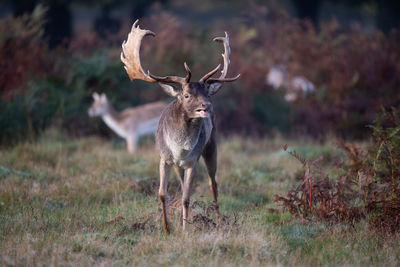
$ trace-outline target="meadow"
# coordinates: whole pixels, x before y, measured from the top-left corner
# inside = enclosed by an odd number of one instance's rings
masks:
[[[167,99],[161,88],[140,81],[130,82],[120,61],[121,43],[126,39],[134,18],[127,15],[118,17],[121,26],[104,36],[98,32],[78,32],[55,47],[51,46],[46,31],[51,7],[40,5],[25,14],[0,18],[0,59],[0,100],[0,266],[7,266],[258,266],[400,266],[400,175],[400,100],[400,30],[384,33],[377,29],[365,30],[362,24],[346,27],[333,18],[317,25],[306,19],[295,18],[275,1],[243,1],[221,1],[219,8],[214,1],[205,0],[204,11],[192,8],[198,1],[170,1],[169,5],[154,4],[140,21],[140,25],[157,33],[157,38],[146,40],[142,48],[144,66],[159,75],[183,74],[182,62],[187,62],[197,77],[220,63],[221,47],[210,40],[228,31],[232,48],[230,74],[242,73],[240,80],[227,86],[213,98],[217,118],[219,206],[223,216],[216,218],[203,161],[197,166],[188,232],[182,233],[180,226],[180,188],[174,173],[169,182],[169,214],[173,229],[170,235],[162,231],[160,203],[157,197],[159,157],[152,138],[143,139],[135,156],[127,154],[123,140],[116,138],[101,120],[95,120],[86,115],[94,92],[106,93],[116,110]],[[313,92],[297,92],[294,102],[285,102],[285,94],[296,90],[287,84],[276,89],[265,81],[271,69],[279,67],[287,77],[304,76],[316,86]],[[191,7],[181,15],[183,2]],[[340,143],[341,137],[350,144]],[[223,12],[227,6],[232,12]],[[361,211],[359,216],[351,211]]]
[[[344,154],[338,149],[334,137],[322,143],[307,138],[290,140],[279,136],[256,139],[231,136],[219,138],[219,147],[217,179],[220,193],[219,204],[223,219],[217,222],[211,206],[211,198],[203,162],[198,166],[191,204],[191,223],[188,231],[183,234],[179,226],[179,201],[174,201],[180,194],[178,182],[174,175],[170,179],[169,192],[171,220],[174,228],[170,235],[162,231],[160,217],[160,204],[156,196],[158,185],[158,156],[152,139],[143,139],[134,157],[126,152],[122,141],[90,137],[72,139],[54,129],[49,129],[35,142],[22,142],[18,145],[0,149],[0,263],[4,266],[85,266],[90,265],[113,266],[129,265],[216,266],[255,266],[278,265],[285,266],[314,265],[399,266],[400,260],[399,235],[379,233],[370,229],[366,221],[362,220],[351,226],[339,223],[331,225],[317,220],[309,221],[293,218],[274,201],[274,195],[283,195],[298,183],[297,178],[303,171],[301,164],[281,148],[285,144],[290,144],[302,157],[317,158],[322,155],[321,165],[326,166],[343,158]]]

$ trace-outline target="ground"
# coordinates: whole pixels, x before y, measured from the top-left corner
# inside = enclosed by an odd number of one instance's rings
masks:
[[[138,265],[220,266],[224,265],[249,266],[281,265],[285,266],[302,265],[337,265],[398,266],[400,261],[399,235],[383,236],[370,230],[367,223],[362,221],[353,227],[339,224],[330,226],[320,222],[306,222],[291,218],[287,212],[275,213],[279,206],[273,202],[275,194],[283,194],[296,186],[296,177],[302,170],[300,164],[280,148],[287,143],[305,158],[324,156],[323,165],[342,158],[343,154],[336,149],[334,140],[320,144],[307,139],[289,140],[279,137],[254,140],[237,137],[220,138],[219,147],[217,180],[219,184],[221,213],[225,216],[219,227],[212,227],[215,217],[212,210],[206,210],[212,200],[205,177],[205,168],[203,163],[198,167],[192,200],[192,223],[187,233],[181,233],[179,226],[179,214],[176,203],[171,203],[171,222],[174,228],[170,235],[163,232],[159,218],[160,204],[156,196],[158,181],[158,157],[151,139],[142,141],[136,154],[132,156],[126,152],[122,141],[111,141],[95,137],[71,139],[51,129],[34,143],[24,143],[0,150],[0,265],[32,266],[37,265],[103,265],[107,266]],[[179,194],[178,180],[172,175],[168,192],[171,201]]]

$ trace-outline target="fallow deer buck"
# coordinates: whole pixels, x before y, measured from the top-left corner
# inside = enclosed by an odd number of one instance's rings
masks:
[[[160,102],[156,102],[143,105],[132,108],[125,109],[120,113],[115,110],[109,102],[104,92],[100,95],[96,92],[92,94],[94,101],[88,112],[90,117],[94,117],[101,116],[104,122],[118,135],[126,140],[127,144],[127,149],[129,153],[135,153],[136,148],[139,137],[146,135],[154,134],[162,111],[163,111],[167,104]]]
[[[156,142],[160,157],[160,185],[158,194],[162,205],[163,226],[166,232],[170,232],[167,216],[166,205],[167,187],[170,171],[173,166],[181,183],[182,193],[182,227],[185,232],[188,216],[188,211],[190,200],[190,192],[195,167],[200,157],[203,156],[208,174],[210,188],[218,212],[218,190],[215,178],[217,166],[217,153],[215,119],[212,105],[209,98],[221,88],[224,82],[232,82],[238,79],[240,74],[233,78],[226,78],[229,64],[230,49],[228,33],[223,37],[214,38],[214,41],[223,43],[225,51],[222,55],[224,64],[222,72],[219,78],[210,78],[220,69],[220,65],[196,82],[190,82],[191,71],[185,62],[184,66],[187,73],[186,77],[171,76],[161,77],[153,75],[149,72],[145,73],[140,63],[140,50],[142,38],[149,35],[156,36],[153,32],[139,28],[137,20],[133,25],[127,40],[122,45],[121,59],[131,80],[139,79],[153,83],[158,83],[167,94],[176,98],[163,111],[157,127],[156,136]],[[178,88],[171,85],[177,84]]]

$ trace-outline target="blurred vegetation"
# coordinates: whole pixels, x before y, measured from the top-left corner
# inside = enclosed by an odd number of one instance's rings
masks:
[[[357,27],[344,29],[334,20],[320,25],[319,30],[308,20],[294,19],[280,6],[272,2],[267,6],[251,2],[241,16],[231,21],[218,20],[205,27],[200,27],[193,22],[185,21],[154,5],[151,14],[141,20],[141,26],[157,33],[156,38],[145,40],[142,48],[144,68],[160,75],[184,75],[183,62],[187,61],[197,79],[220,62],[221,46],[211,41],[213,37],[223,34],[224,29],[229,32],[232,50],[230,74],[242,73],[240,81],[227,85],[214,99],[220,132],[261,135],[277,130],[287,133],[319,135],[334,133],[346,138],[363,138],[367,132],[365,126],[375,119],[376,112],[382,107],[400,107],[400,33],[395,30],[386,35],[378,30],[367,34]],[[119,111],[123,108],[166,98],[158,86],[138,81],[130,82],[119,59],[120,45],[127,36],[132,20],[122,22],[120,31],[101,37],[96,33],[76,35],[66,45],[50,48],[43,34],[44,30],[46,9],[39,5],[31,13],[16,17],[9,17],[0,21],[0,121],[0,140],[3,145],[27,138],[32,140],[46,128],[52,125],[61,129],[73,136],[80,136],[97,132],[108,134],[105,126],[97,120],[90,120],[86,114],[91,101],[90,96],[94,91],[105,92]],[[285,102],[283,96],[286,89],[274,90],[264,82],[270,66],[285,65],[290,76],[302,75],[308,78],[315,84],[316,90],[306,95],[299,92],[297,100],[291,103]]]
[[[8,18],[0,22],[1,32],[0,48],[1,58],[8,59],[0,62],[2,71],[0,75],[1,88],[0,111],[1,139],[2,143],[20,140],[26,138],[33,139],[44,129],[51,125],[67,130],[72,135],[84,135],[99,130],[99,125],[89,120],[87,113],[87,109],[90,104],[90,94],[95,91],[108,91],[113,92],[111,99],[117,99],[119,106],[125,107],[147,101],[131,90],[126,90],[130,85],[129,79],[126,78],[120,62],[111,58],[112,51],[107,49],[97,37],[85,36],[70,43],[68,48],[61,47],[51,50],[42,38],[44,16],[46,9],[38,5],[32,14],[14,18]]]

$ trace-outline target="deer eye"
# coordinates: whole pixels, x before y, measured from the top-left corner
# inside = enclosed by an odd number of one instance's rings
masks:
[[[189,95],[188,94],[184,94],[184,98],[188,99],[189,97]]]

